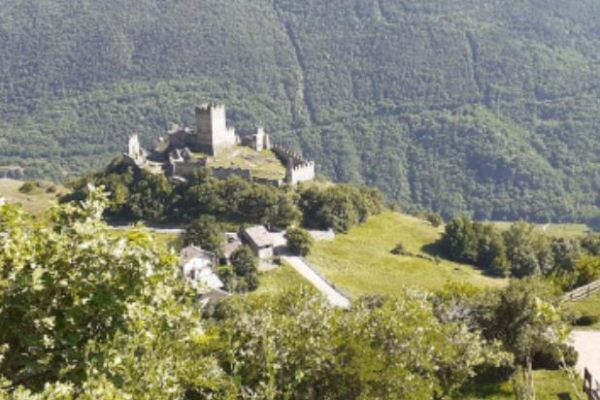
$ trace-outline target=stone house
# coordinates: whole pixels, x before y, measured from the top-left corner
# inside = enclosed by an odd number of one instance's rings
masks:
[[[242,230],[242,239],[249,245],[256,256],[261,259],[266,259],[274,257],[274,243],[270,233],[263,225],[259,225],[251,227]]]

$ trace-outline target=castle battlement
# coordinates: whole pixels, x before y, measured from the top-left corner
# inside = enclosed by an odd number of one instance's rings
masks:
[[[169,176],[181,177],[190,176],[196,169],[204,167],[210,167],[212,157],[218,156],[221,152],[237,146],[241,143],[257,152],[265,150],[272,150],[286,167],[285,183],[292,185],[315,179],[315,163],[301,155],[282,146],[273,146],[270,137],[263,128],[258,128],[255,134],[244,138],[243,143],[235,132],[234,128],[227,126],[225,105],[220,104],[206,103],[195,108],[196,125],[195,129],[174,125],[169,129],[166,137],[160,137],[153,150],[147,151],[141,147],[136,134],[130,138],[127,156],[141,168],[152,166],[153,170],[162,169]],[[223,179],[232,175],[237,175],[252,182],[261,178],[254,178],[250,169],[233,167],[212,167],[213,175]],[[261,179],[261,182],[280,186],[284,182],[280,179]]]
[[[277,155],[286,165],[286,182],[289,184],[294,185],[301,182],[314,180],[316,175],[315,169],[316,165],[314,161],[310,160],[295,152],[276,144],[272,149]]]

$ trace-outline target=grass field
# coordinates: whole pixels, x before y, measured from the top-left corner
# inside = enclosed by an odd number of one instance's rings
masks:
[[[560,371],[539,370],[534,372],[534,379],[536,390],[536,399],[541,400],[580,400],[566,372]],[[468,387],[461,396],[461,400],[477,400],[481,399],[490,400],[512,400],[516,398],[513,391],[512,383],[509,381],[501,383],[479,384]],[[577,390],[581,387],[581,382],[576,382]]]
[[[22,205],[25,211],[34,215],[39,215],[45,210],[56,200],[58,195],[63,193],[67,190],[62,186],[49,183],[41,183],[42,188],[28,194],[19,192],[19,188],[25,183],[23,181],[1,178],[0,181],[0,197],[3,197],[7,202],[14,203],[18,203]],[[57,190],[52,193],[46,192],[46,189],[52,186]]]
[[[269,179],[281,179],[285,178],[286,171],[284,166],[272,150],[257,152],[247,147],[238,146],[221,153],[214,157],[209,165],[212,167],[234,167],[251,170],[254,177]]]
[[[592,230],[586,224],[537,224],[535,229],[539,232],[552,237],[580,237],[584,236]],[[502,230],[507,230],[513,222],[490,222],[495,226]]]
[[[600,293],[596,293],[588,298],[580,301],[574,302],[568,302],[564,303],[564,308],[567,312],[571,312],[574,316],[578,317],[587,316],[595,317],[598,321],[591,325],[587,326],[578,326],[577,329],[600,329]]]
[[[352,228],[348,234],[340,235],[333,241],[316,243],[309,258],[327,278],[345,291],[354,296],[366,294],[379,294],[396,295],[405,287],[419,287],[427,289],[437,289],[449,282],[464,282],[486,287],[500,286],[505,284],[505,280],[485,276],[478,270],[472,267],[442,260],[437,264],[432,255],[425,251],[439,238],[443,228],[434,228],[428,222],[409,216],[391,212],[387,212],[371,218],[363,225]],[[415,256],[397,256],[389,253],[399,242]]]
[[[279,294],[291,290],[296,290],[302,287],[307,288],[315,293],[319,293],[313,287],[289,266],[284,264],[283,266],[266,272],[261,272],[259,275],[259,287],[253,294],[257,295],[266,294]]]

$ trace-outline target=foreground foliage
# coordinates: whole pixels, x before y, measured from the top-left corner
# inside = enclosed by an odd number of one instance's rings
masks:
[[[485,292],[467,287],[452,287],[436,294],[406,289],[393,298],[373,296],[358,299],[348,311],[329,307],[323,299],[303,289],[271,296],[252,295],[236,296],[202,312],[196,301],[198,293],[187,286],[177,267],[177,258],[154,245],[143,229],[133,229],[122,235],[110,234],[102,219],[107,196],[90,186],[85,202],[64,205],[49,212],[46,220],[29,218],[16,206],[0,204],[0,321],[4,329],[0,330],[0,398],[23,399],[91,399],[102,398],[125,399],[303,399],[457,399],[483,370],[508,377],[516,367],[539,364],[554,368],[572,363],[562,342],[568,331],[541,287],[534,281],[513,282],[507,289]],[[251,280],[256,278],[255,260],[248,248],[243,247],[232,256],[232,269],[241,291],[251,290]]]

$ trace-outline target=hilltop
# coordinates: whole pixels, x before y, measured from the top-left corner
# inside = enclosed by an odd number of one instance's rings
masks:
[[[337,181],[375,185],[405,205],[432,209],[446,215],[470,211],[479,219],[553,221],[591,220],[599,215],[598,110],[600,36],[597,27],[600,6],[596,1],[522,0],[482,2],[471,0],[439,0],[423,2],[380,0],[345,2],[340,0],[227,2],[212,0],[167,2],[160,0],[138,2],[81,0],[76,9],[67,0],[45,0],[32,3],[0,0],[0,165],[22,165],[28,177],[64,179],[105,165],[116,152],[122,151],[130,134],[139,133],[142,144],[149,144],[174,121],[192,122],[191,107],[204,101],[220,101],[230,105],[229,117],[242,133],[262,124],[276,139],[302,151],[321,166],[319,172]]]

